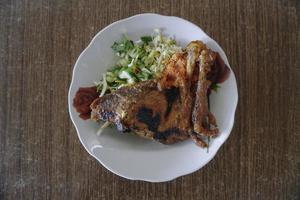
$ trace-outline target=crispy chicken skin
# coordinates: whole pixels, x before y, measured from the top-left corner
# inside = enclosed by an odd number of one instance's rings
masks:
[[[189,138],[189,135],[185,127],[180,125],[183,117],[180,111],[181,103],[179,97],[179,93],[178,89],[174,87],[160,91],[158,90],[156,81],[144,81],[129,87],[124,87],[113,93],[109,94],[97,99],[91,104],[92,112],[91,118],[97,121],[99,120],[112,122],[116,124],[118,130],[125,132],[128,131],[132,131],[141,136],[153,139],[165,144],[169,144]]]

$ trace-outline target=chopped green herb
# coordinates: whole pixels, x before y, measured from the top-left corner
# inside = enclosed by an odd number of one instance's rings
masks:
[[[207,141],[207,153],[209,153],[209,147],[210,143],[209,145],[210,141],[210,136],[208,136]]]
[[[153,40],[154,39],[150,36],[142,36],[141,39],[143,42],[147,44]]]
[[[133,41],[128,39],[127,37],[123,36],[122,40],[119,42],[114,42],[111,48],[117,53],[121,54],[124,53],[128,52],[128,51],[134,47],[134,45]]]
[[[216,93],[217,91],[217,90],[221,87],[217,84],[212,84],[211,87],[211,89],[215,91]]]

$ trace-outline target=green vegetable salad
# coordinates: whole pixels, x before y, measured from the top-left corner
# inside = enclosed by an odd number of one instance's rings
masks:
[[[112,69],[103,74],[102,80],[100,82],[96,82],[97,89],[100,93],[100,97],[101,96],[122,87],[142,81],[148,80],[156,77],[163,70],[164,66],[168,61],[173,54],[182,51],[181,47],[177,45],[175,40],[169,37],[164,36],[159,30],[155,30],[154,35],[150,36],[142,36],[139,41],[135,41],[130,40],[127,36],[123,36],[121,40],[113,43],[111,47],[118,57],[119,59],[115,65]]]

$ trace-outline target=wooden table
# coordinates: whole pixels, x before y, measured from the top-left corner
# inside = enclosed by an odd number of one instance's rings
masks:
[[[226,1],[220,0],[160,1],[72,0],[17,1],[0,0],[0,167],[0,199],[162,199],[300,199],[300,20],[300,0],[261,0]],[[155,184],[139,181],[130,181],[116,176],[103,167],[85,151],[78,138],[69,117],[67,105],[67,97],[71,76],[72,68],[78,56],[98,31],[114,21],[136,14],[145,12],[152,12],[183,17],[198,25],[221,45],[225,51],[237,78],[239,97],[235,125],[229,139],[212,161],[202,169],[194,173],[169,182]]]

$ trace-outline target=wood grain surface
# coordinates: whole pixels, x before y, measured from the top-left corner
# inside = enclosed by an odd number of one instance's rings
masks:
[[[156,199],[281,199],[300,199],[300,36],[300,0],[255,0],[225,1],[221,0],[151,1],[126,0],[122,1],[110,0],[23,0],[0,0],[0,199],[137,199],[141,200]],[[194,173],[169,182],[156,184],[139,181],[130,181],[116,176],[103,167],[85,151],[78,138],[69,117],[67,103],[68,88],[70,83],[72,68],[78,56],[97,32],[114,21],[136,14],[146,12],[151,12],[182,17],[198,25],[222,46],[237,77],[239,100],[234,128],[229,138],[212,161],[202,169]]]

